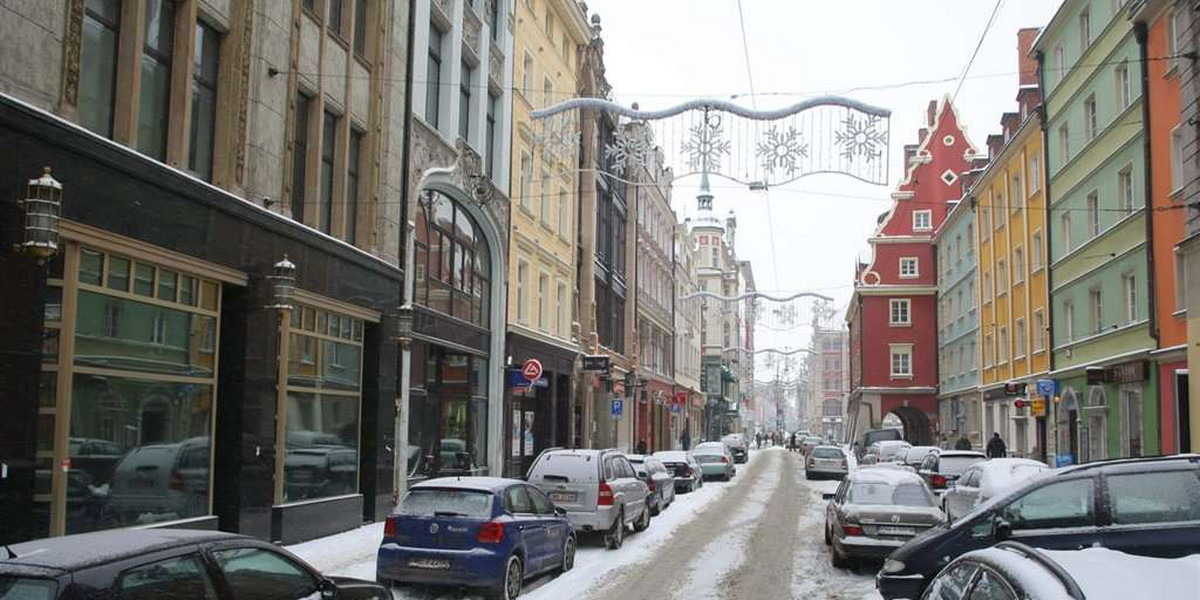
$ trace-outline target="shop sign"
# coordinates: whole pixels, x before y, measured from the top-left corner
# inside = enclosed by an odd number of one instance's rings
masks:
[[[542,376],[543,370],[542,362],[534,358],[530,358],[525,361],[522,368],[522,373],[526,379],[532,382],[537,380]]]
[[[1147,361],[1136,361],[1113,366],[1109,368],[1106,373],[1106,378],[1109,383],[1120,384],[1141,382],[1147,380]]]
[[[527,379],[525,374],[522,370],[516,369],[508,369],[508,387],[513,388],[527,389],[533,387],[545,388],[549,386],[548,378],[544,377],[540,377],[533,381]]]
[[[1074,454],[1070,453],[1060,453],[1055,455],[1055,466],[1056,468],[1068,466],[1075,464]]]
[[[688,392],[676,392],[674,399],[675,403],[680,404],[685,404],[688,399]]]
[[[1046,401],[1044,397],[1035,397],[1030,399],[1031,413],[1032,417],[1046,417]]]
[[[584,355],[582,358],[582,371],[608,371],[610,366],[610,357],[607,355]]]
[[[1039,379],[1037,382],[1037,393],[1042,396],[1052,396],[1055,394],[1056,386],[1055,380],[1051,379]]]

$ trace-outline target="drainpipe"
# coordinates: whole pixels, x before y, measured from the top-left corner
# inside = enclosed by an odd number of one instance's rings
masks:
[[[1053,286],[1053,258],[1051,253],[1054,225],[1051,218],[1051,190],[1050,161],[1047,106],[1048,102],[1045,85],[1045,54],[1040,50],[1035,53],[1037,68],[1040,104],[1037,108],[1042,138],[1042,165],[1041,174],[1044,209],[1044,231],[1046,250],[1044,254],[1045,260],[1047,304],[1045,312],[1046,318],[1045,325],[1047,332],[1048,373],[1053,372],[1055,368],[1054,338],[1053,333],[1054,312],[1051,297]],[[1051,426],[1057,426],[1057,404],[1049,400],[1046,409],[1046,416],[1041,427],[1035,426],[1038,446],[1048,465],[1050,457],[1048,442],[1051,435],[1057,436],[1057,432],[1051,433]]]
[[[1155,296],[1156,284],[1154,241],[1154,219],[1152,165],[1152,148],[1150,134],[1150,116],[1147,29],[1147,24],[1143,21],[1134,23],[1134,33],[1138,44],[1141,67],[1142,114],[1144,158],[1144,187],[1146,211],[1145,222],[1147,245],[1147,288],[1148,332],[1154,341],[1156,347],[1160,345],[1160,335],[1156,310],[1157,301]]]
[[[404,250],[404,262],[403,281],[400,293],[401,306],[411,315],[414,279],[413,241],[415,226],[410,222],[408,211],[411,193],[410,164],[412,141],[412,131],[413,79],[412,75],[413,55],[413,37],[416,2],[411,0],[408,4],[406,35],[406,66],[404,100],[405,138],[402,150],[401,169],[401,236],[400,243]],[[397,505],[407,481],[408,425],[408,407],[410,390],[411,342],[402,340],[398,386],[399,396],[395,409],[393,443],[393,502]]]

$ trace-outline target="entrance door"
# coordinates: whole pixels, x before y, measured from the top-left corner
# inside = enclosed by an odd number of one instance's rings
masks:
[[[1183,453],[1192,452],[1190,430],[1189,391],[1189,375],[1188,370],[1175,370],[1174,375],[1176,406],[1178,440],[1177,445],[1178,452]]]

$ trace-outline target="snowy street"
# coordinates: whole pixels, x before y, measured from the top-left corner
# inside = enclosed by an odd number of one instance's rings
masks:
[[[648,598],[759,600],[764,599],[860,600],[877,598],[872,579],[877,566],[868,564],[857,571],[833,568],[823,538],[824,506],[820,493],[834,491],[835,481],[807,482],[799,455],[776,448],[752,452],[749,464],[741,465],[732,483],[709,482],[698,492],[678,495],[675,504],[653,520],[647,532],[630,535],[621,550],[605,551],[598,538],[582,537],[575,568],[567,574],[529,582],[522,597],[531,600],[557,600],[562,599],[613,600]],[[374,524],[352,531],[288,548],[327,574],[374,579],[374,555],[382,533],[382,524]],[[448,589],[404,587],[393,592],[397,599],[430,600],[475,598],[469,593]]]

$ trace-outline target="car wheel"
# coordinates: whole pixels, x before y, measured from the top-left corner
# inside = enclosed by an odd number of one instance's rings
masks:
[[[643,511],[639,519],[635,522],[634,526],[635,532],[640,532],[644,531],[649,527],[651,518],[651,511],[648,507],[643,509]]]
[[[832,540],[829,527],[828,522],[827,522],[824,528],[824,543],[828,546],[832,546]]]
[[[576,538],[573,536],[569,536],[563,551],[563,557],[561,569],[564,573],[573,569],[574,565],[576,550]]]
[[[653,516],[658,516],[661,512],[663,508],[664,502],[662,497],[656,495],[656,499],[654,503],[650,508],[650,511]]]
[[[623,539],[625,527],[623,511],[618,513],[617,517],[609,530],[604,535],[604,540],[606,548],[610,550],[615,550],[620,548],[623,544]]]
[[[519,596],[523,583],[523,566],[519,557],[515,555],[511,555],[506,563],[503,578],[491,592],[488,596],[494,600],[513,600]]]
[[[838,550],[836,545],[831,546],[831,563],[834,568],[846,568],[850,567],[850,560]]]

